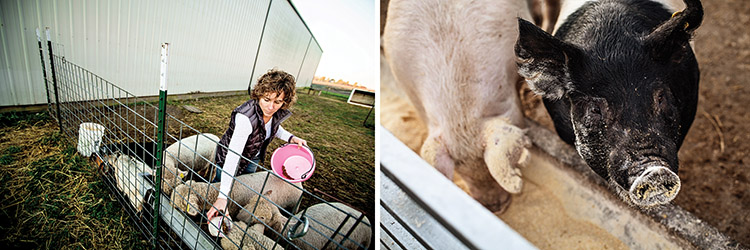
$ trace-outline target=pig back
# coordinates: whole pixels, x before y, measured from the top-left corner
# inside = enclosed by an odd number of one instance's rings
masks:
[[[482,121],[489,117],[504,116],[516,126],[523,122],[515,83],[519,80],[513,47],[518,34],[517,27],[517,17],[530,18],[526,1],[390,1],[383,39],[384,50],[398,87],[403,90],[431,131],[438,130],[451,147],[463,147],[479,136]]]

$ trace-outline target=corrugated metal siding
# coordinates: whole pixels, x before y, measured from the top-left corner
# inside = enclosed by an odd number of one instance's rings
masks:
[[[42,102],[46,102],[43,89],[33,83],[41,82],[41,68],[38,57],[37,41],[34,29],[29,30],[24,28],[27,24],[33,23],[33,16],[29,15],[24,16],[26,6],[21,6],[18,1],[2,1],[2,6],[0,6],[0,15],[2,15],[1,35],[3,48],[0,52],[0,63],[1,71],[0,76],[3,82],[0,95],[0,99],[3,103],[8,102],[19,102],[27,100],[36,100]],[[36,74],[26,69],[31,67],[32,64],[37,66]],[[28,54],[33,53],[37,59],[33,62]],[[34,98],[37,94],[43,98]],[[9,40],[18,41],[10,44]],[[17,67],[9,67],[9,65],[17,65]],[[34,78],[40,79],[34,82]]]
[[[306,56],[302,66],[300,70],[298,84],[307,87],[311,86],[313,78],[318,66],[321,59],[322,54],[322,50],[315,39],[313,39],[308,47]]]
[[[252,75],[266,14],[270,14],[255,72],[264,72],[273,67],[284,69],[298,77],[298,86],[308,86],[312,78],[303,62],[312,60],[305,56],[308,44],[315,44],[315,51],[321,50],[289,2],[284,0],[256,1],[227,0],[223,1],[178,1],[174,0],[152,1],[141,0],[123,1],[66,0],[2,0],[0,4],[0,37],[2,45],[0,52],[0,106],[46,103],[35,33],[36,28],[51,27],[53,42],[60,44],[55,53],[65,55],[66,59],[89,70],[138,96],[158,94],[159,56],[161,42],[170,42],[169,94],[243,90],[260,75]]]
[[[293,8],[287,1],[273,1],[270,11],[262,41],[255,70],[252,78],[254,82],[262,75],[270,69],[275,68],[285,71],[295,76],[296,78],[311,36],[294,35],[296,34],[309,33],[306,27]]]

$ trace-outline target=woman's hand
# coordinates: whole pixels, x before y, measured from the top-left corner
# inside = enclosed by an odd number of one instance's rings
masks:
[[[220,216],[222,215],[218,213],[219,210],[224,212],[225,214],[226,212],[227,202],[227,198],[217,198],[210,210],[206,213],[208,221],[209,220],[210,221],[213,217],[218,215]]]
[[[307,147],[307,143],[306,140],[302,139],[298,137],[294,136],[291,141],[293,143],[294,143],[305,146]]]

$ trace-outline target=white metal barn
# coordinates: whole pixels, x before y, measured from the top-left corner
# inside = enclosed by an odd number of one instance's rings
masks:
[[[170,94],[247,90],[251,83],[268,70],[275,67],[293,74],[298,79],[298,87],[310,86],[322,54],[321,48],[290,0],[245,1],[241,0],[211,1],[179,1],[171,0],[155,1],[135,0],[131,1],[61,0],[1,0],[0,5],[0,38],[2,45],[0,52],[0,106],[34,105],[47,102],[35,29],[39,28],[45,48],[45,60],[49,60],[46,50],[44,27],[50,27],[52,42],[59,45],[54,54],[65,55],[66,59],[138,96],[158,96],[159,80],[159,62],[161,43],[170,43],[169,72],[168,88]]]

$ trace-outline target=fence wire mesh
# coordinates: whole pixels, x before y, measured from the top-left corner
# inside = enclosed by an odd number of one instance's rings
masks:
[[[159,107],[155,106],[153,98],[138,97],[95,74],[69,61],[60,52],[64,48],[59,44],[48,43],[49,68],[42,55],[43,71],[47,87],[49,112],[59,122],[61,131],[66,135],[77,140],[79,153],[96,159],[101,177],[145,238],[154,242],[156,247],[167,249],[260,249],[287,248],[316,249],[368,249],[372,247],[373,225],[362,212],[345,204],[329,202],[305,189],[301,183],[293,183],[263,166],[220,144],[218,136],[201,132],[166,112],[165,133],[163,145],[157,140]],[[218,183],[211,183],[215,176],[224,172],[214,162],[217,147],[221,147],[256,166],[258,172],[232,177],[233,187],[228,196],[228,210],[219,214],[231,219],[226,223],[208,221],[204,212],[212,207],[220,191]],[[156,175],[157,162],[162,162],[161,176]],[[164,148],[162,160],[158,159],[158,148]],[[155,228],[152,224],[155,218],[158,222]],[[302,207],[303,202],[314,205]],[[211,231],[220,231],[216,237]]]

